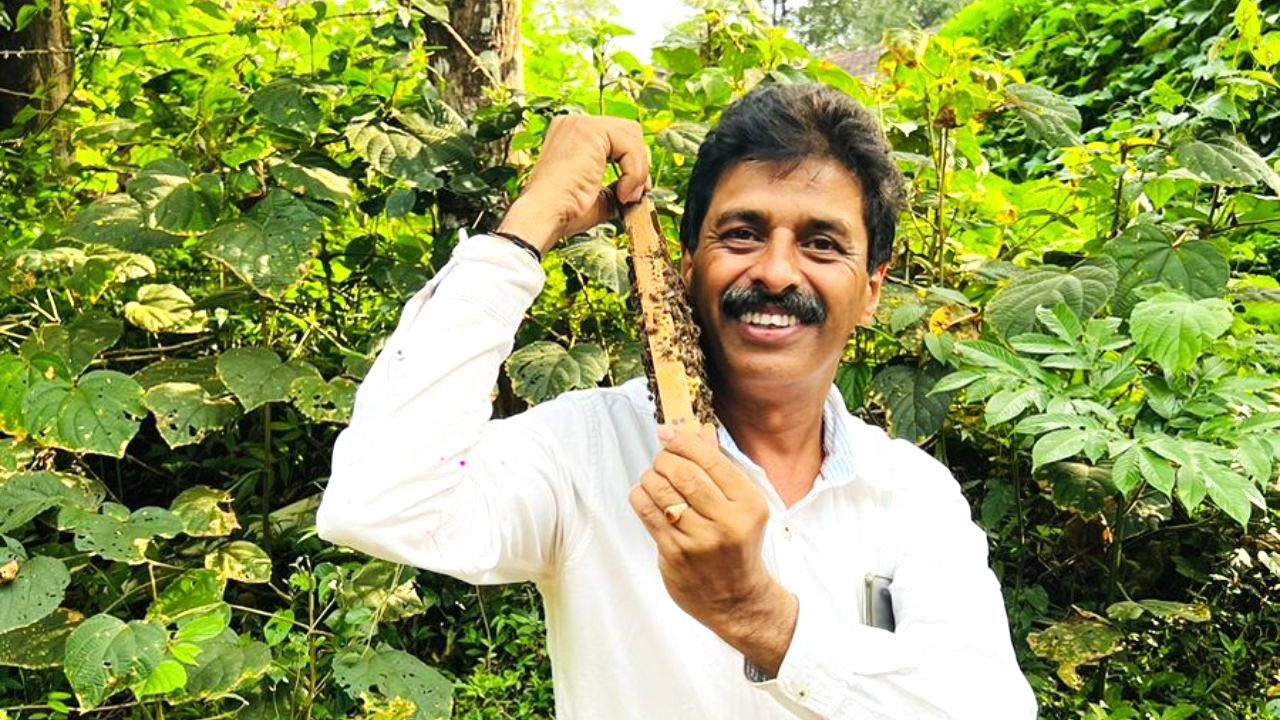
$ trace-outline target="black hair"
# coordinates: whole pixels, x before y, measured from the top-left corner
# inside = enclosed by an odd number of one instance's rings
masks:
[[[687,253],[697,249],[698,235],[716,185],[725,171],[740,162],[750,160],[772,162],[800,161],[812,157],[833,158],[858,179],[863,198],[863,218],[868,234],[868,271],[890,260],[897,219],[904,202],[903,178],[893,161],[887,141],[877,122],[861,104],[834,88],[815,83],[761,85],[732,103],[725,111],[717,127],[711,131],[701,145],[691,173],[681,227],[681,242]]]

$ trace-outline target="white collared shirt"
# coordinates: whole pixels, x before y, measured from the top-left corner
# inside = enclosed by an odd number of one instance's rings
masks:
[[[787,718],[1026,720],[1036,717],[1036,702],[1015,661],[998,583],[986,564],[986,536],[971,522],[969,508],[949,470],[915,447],[849,415],[834,387],[824,407],[824,465],[812,491],[788,509],[762,472],[721,428],[721,446],[763,490],[771,511],[763,548],[767,568],[799,601],[798,623],[776,680],[751,682],[741,654],[676,606],[662,584],[654,542],[628,504],[628,494],[659,450],[653,406],[643,378],[616,387],[567,393],[514,417],[491,421],[491,390],[525,312],[539,293],[546,276],[529,255],[504,239],[477,236],[464,240],[438,275],[407,303],[398,326],[358,391],[352,422],[336,440],[332,474],[316,519],[320,537],[383,558],[485,584],[533,580],[543,595],[558,717],[562,720],[632,718],[650,720]],[[892,632],[862,624],[867,575],[889,576],[897,628]]]

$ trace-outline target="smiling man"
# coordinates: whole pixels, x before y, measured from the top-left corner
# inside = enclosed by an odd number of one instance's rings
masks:
[[[733,104],[699,150],[682,224],[683,270],[700,326],[721,427],[677,432],[657,426],[643,378],[615,388],[568,393],[512,418],[491,421],[490,391],[521,320],[546,278],[536,259],[560,239],[612,218],[617,207],[601,183],[607,161],[622,168],[615,197],[632,203],[650,187],[648,155],[637,123],[611,118],[561,117],[552,123],[533,174],[497,232],[465,239],[446,266],[407,305],[398,327],[359,390],[352,422],[336,442],[332,475],[316,520],[320,536],[380,557],[484,584],[533,580],[544,596],[558,718],[956,718],[990,720],[1034,718],[1035,701],[1015,662],[998,584],[986,564],[986,541],[949,471],[920,450],[850,416],[831,383],[852,331],[873,318],[886,270],[903,189],[882,134],[864,109],[834,90],[809,84],[759,88]]]

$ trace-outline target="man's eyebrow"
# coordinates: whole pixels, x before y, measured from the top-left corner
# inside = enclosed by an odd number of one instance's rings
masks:
[[[745,209],[732,209],[721,212],[716,216],[711,224],[712,227],[719,227],[732,222],[741,222],[749,225],[758,227],[766,224],[766,217],[764,213],[755,210]]]
[[[850,234],[848,225],[840,219],[813,218],[805,222],[805,227],[811,232],[825,232],[833,234],[846,239]]]

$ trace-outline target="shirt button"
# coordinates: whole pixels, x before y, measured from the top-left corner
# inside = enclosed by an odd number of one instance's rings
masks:
[[[792,531],[790,525],[783,525],[781,529],[781,533],[784,540],[790,540],[792,536]]]

